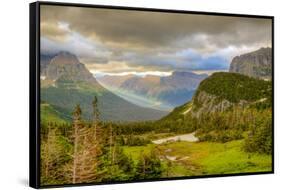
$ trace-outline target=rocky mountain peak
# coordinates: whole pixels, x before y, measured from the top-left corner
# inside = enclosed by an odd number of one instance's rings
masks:
[[[58,64],[62,65],[69,64],[78,64],[80,63],[76,55],[69,53],[71,52],[62,51],[60,52],[51,60],[50,64]]]
[[[45,70],[46,70],[46,74],[45,78],[49,81],[55,81],[59,83],[63,83],[67,81],[78,82],[78,81],[82,82],[86,82],[97,87],[97,88],[101,88],[92,74],[86,67],[85,65],[78,60],[77,56],[69,52],[62,51],[57,54],[52,58],[50,62],[47,66]]]
[[[257,78],[267,79],[271,79],[272,65],[272,49],[268,47],[266,48],[261,48],[258,50],[238,56],[234,57],[231,63],[230,67],[229,72],[233,72],[242,74]]]

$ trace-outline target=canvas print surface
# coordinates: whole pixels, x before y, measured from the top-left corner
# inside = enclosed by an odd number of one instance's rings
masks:
[[[40,10],[40,156],[40,185],[56,185],[90,183],[104,183],[149,180],[200,176],[268,172],[272,171],[272,87],[272,20],[267,18],[254,18],[196,14],[140,11],[68,6],[41,5]]]

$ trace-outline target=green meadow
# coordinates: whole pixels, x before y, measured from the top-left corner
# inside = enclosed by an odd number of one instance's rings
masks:
[[[123,146],[124,150],[127,155],[132,156],[133,160],[138,160],[138,157],[143,153],[149,152],[151,149],[156,148],[159,152],[161,158],[162,156],[166,169],[169,162],[170,166],[170,174],[164,173],[162,177],[176,177],[185,176],[208,175],[255,172],[260,172],[271,171],[272,164],[271,159],[272,161],[271,155],[264,154],[248,153],[242,150],[243,144],[243,140],[238,140],[225,143],[205,142],[174,142],[157,145],[151,144],[144,146]]]

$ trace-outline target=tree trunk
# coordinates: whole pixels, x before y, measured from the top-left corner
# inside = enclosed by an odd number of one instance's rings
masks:
[[[77,158],[78,154],[77,156],[78,146],[78,127],[77,122],[74,127],[75,128],[74,133],[74,151],[73,158],[74,156],[73,165],[72,179],[72,183],[76,183],[76,176],[77,162]]]

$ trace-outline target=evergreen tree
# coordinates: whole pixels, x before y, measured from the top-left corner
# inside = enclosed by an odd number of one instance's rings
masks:
[[[93,102],[92,101],[93,113],[93,120],[92,124],[94,128],[94,141],[97,143],[99,143],[102,139],[101,140],[102,132],[100,125],[100,113],[98,107],[98,100],[96,96],[95,95]]]
[[[140,158],[137,164],[136,173],[135,179],[146,179],[157,178],[161,177],[163,170],[163,168],[161,162],[156,153],[155,149],[152,149],[150,153],[149,154],[141,153]]]
[[[73,156],[73,162],[67,165],[66,168],[67,171],[71,171],[68,176],[71,180],[72,183],[84,183],[98,181],[101,173],[100,173],[98,168],[100,164],[98,157],[102,154],[101,150],[98,145],[99,144],[95,141],[96,135],[95,127],[88,127],[82,122],[81,117],[82,112],[80,107],[81,106],[77,105],[73,113],[73,153],[72,158]]]
[[[63,173],[62,170],[62,166],[69,160],[69,156],[67,155],[69,151],[69,144],[66,138],[61,135],[58,129],[54,124],[48,122],[47,127],[47,132],[46,137],[42,139],[41,146],[41,180],[42,184],[47,184],[51,182],[54,183],[62,183],[64,179]]]

